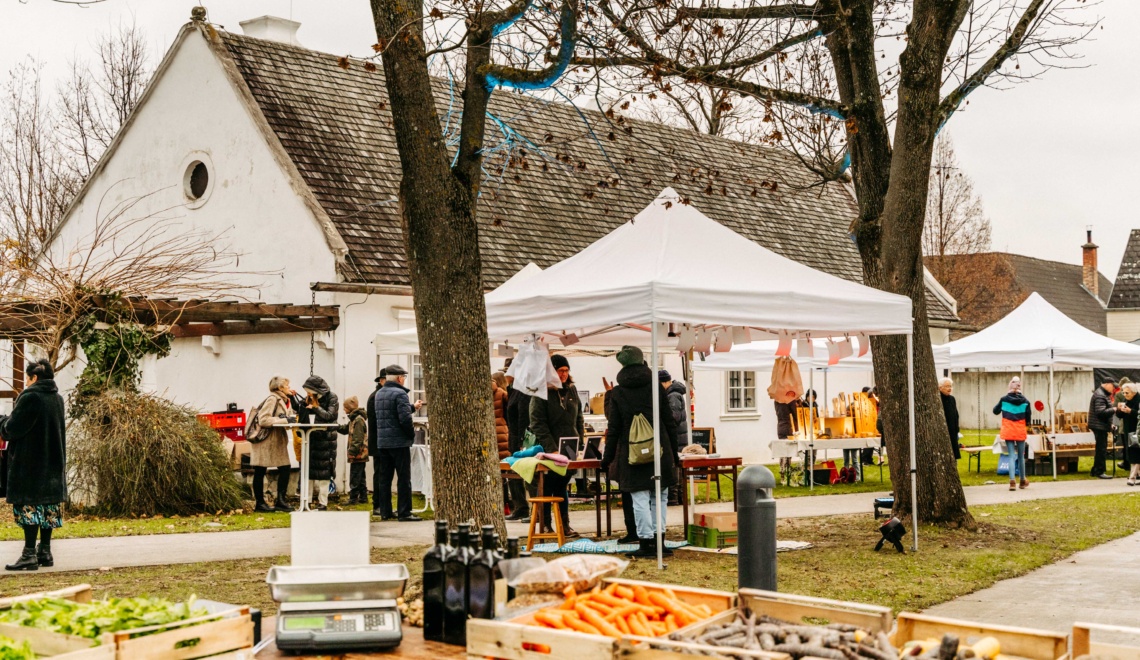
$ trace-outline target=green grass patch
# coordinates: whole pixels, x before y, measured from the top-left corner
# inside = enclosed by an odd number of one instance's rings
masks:
[[[951,530],[924,525],[920,530],[920,552],[900,555],[889,549],[876,553],[871,550],[878,536],[876,522],[868,515],[782,520],[779,524],[779,538],[812,542],[813,549],[779,554],[779,589],[784,592],[885,605],[896,611],[920,610],[987,587],[1000,580],[1015,577],[1088,548],[1134,533],[1140,525],[1140,496],[1130,493],[972,507],[979,524],[977,531]],[[8,574],[0,584],[0,596],[52,589],[79,583],[91,583],[99,594],[129,596],[146,595],[180,599],[192,594],[211,599],[260,607],[266,614],[276,611],[263,580],[270,566],[289,561],[283,557],[222,562],[59,573]],[[736,556],[680,551],[669,560],[667,569],[659,573],[654,561],[635,560],[623,575],[629,578],[736,591]],[[409,596],[419,593],[423,545],[372,551],[373,562],[404,562],[410,571]]]

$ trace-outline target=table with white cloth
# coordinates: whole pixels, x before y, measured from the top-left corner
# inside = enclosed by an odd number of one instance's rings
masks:
[[[771,441],[770,446],[773,457],[778,459],[795,457],[802,454],[805,468],[805,486],[810,475],[810,471],[815,462],[814,457],[810,454],[835,449],[874,449],[880,458],[880,481],[883,480],[882,470],[881,437],[848,438],[816,438],[813,442],[806,439],[780,439]],[[862,479],[862,471],[860,465],[859,474]]]
[[[1053,473],[1051,452],[1055,446],[1058,458],[1075,459],[1081,456],[1095,456],[1095,435],[1091,432],[1078,432],[1074,433],[1061,433],[1041,435],[1027,435],[1027,463],[1032,474],[1038,474],[1036,463],[1037,454],[1041,454],[1040,459],[1048,465],[1047,473]],[[1112,462],[1113,469],[1115,473],[1117,446],[1114,441],[1113,434],[1109,434],[1109,440],[1106,450],[1106,458]],[[999,436],[994,437],[993,454],[1004,454],[1008,451],[1005,442]]]
[[[415,512],[423,511],[431,507],[433,495],[432,466],[430,445],[413,445],[410,449],[411,490],[422,494],[425,499],[425,507]],[[393,479],[392,492],[396,492],[398,484]]]

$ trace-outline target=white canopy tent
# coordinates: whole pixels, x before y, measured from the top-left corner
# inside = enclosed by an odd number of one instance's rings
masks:
[[[775,362],[779,341],[763,340],[740,346],[733,346],[731,351],[711,354],[704,361],[694,361],[692,369],[714,371],[771,371]],[[860,357],[856,355],[841,359],[835,364],[829,364],[828,339],[813,339],[812,343],[814,348],[812,358],[798,358],[793,354],[802,368],[809,368],[819,371],[842,372],[869,372],[873,370],[871,351]],[[950,369],[950,352],[946,344],[932,346],[937,370]]]
[[[1104,367],[1133,368],[1140,367],[1140,346],[1114,340],[1087,329],[1071,319],[1034,292],[1020,305],[1000,320],[979,332],[948,344],[952,369],[980,368],[1022,370],[1028,366],[1049,367],[1049,407],[1052,433],[1056,434],[1054,406],[1054,367]],[[1053,470],[1056,479],[1056,453],[1053,451]]]
[[[576,343],[611,346],[650,344],[652,365],[658,365],[661,343],[684,351],[692,341],[725,344],[750,342],[751,337],[841,337],[853,335],[900,334],[908,336],[908,363],[913,360],[911,300],[828,275],[773,253],[698,212],[669,187],[641,213],[579,253],[512,286],[499,288],[486,296],[489,334],[492,340],[519,339],[540,335],[565,345]],[[915,487],[914,467],[913,372],[911,368],[909,393],[912,491]],[[661,566],[663,502],[658,481],[658,562]],[[655,452],[655,473],[660,477],[660,451]],[[659,400],[654,397],[654,420],[659,416]],[[917,503],[912,511],[917,524]]]

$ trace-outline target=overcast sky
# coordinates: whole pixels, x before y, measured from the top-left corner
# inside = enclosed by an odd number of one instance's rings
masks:
[[[973,179],[993,223],[993,248],[999,250],[1079,264],[1085,228],[1091,224],[1100,250],[1100,271],[1114,280],[1130,229],[1140,226],[1133,195],[1140,173],[1140,136],[1135,117],[1140,104],[1140,38],[1140,0],[1105,0],[1091,11],[1103,18],[1103,28],[1078,48],[1086,68],[1048,72],[1045,77],[1007,91],[979,90],[949,124],[963,169]],[[0,43],[0,66],[6,72],[21,58],[32,55],[44,61],[48,79],[62,75],[71,56],[87,57],[96,37],[119,24],[134,21],[154,43],[157,61],[197,3],[174,0],[107,0],[84,9],[45,0],[0,0],[0,22],[8,31]],[[211,21],[238,32],[238,21],[266,14],[291,17],[303,24],[297,36],[306,47],[341,54],[367,54],[374,40],[368,3],[362,0],[214,0],[206,3]]]

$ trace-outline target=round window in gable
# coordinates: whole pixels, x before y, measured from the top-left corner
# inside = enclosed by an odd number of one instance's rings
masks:
[[[201,161],[193,161],[187,168],[184,178],[184,191],[188,199],[192,201],[198,201],[203,199],[209,189],[210,175],[207,165]]]

